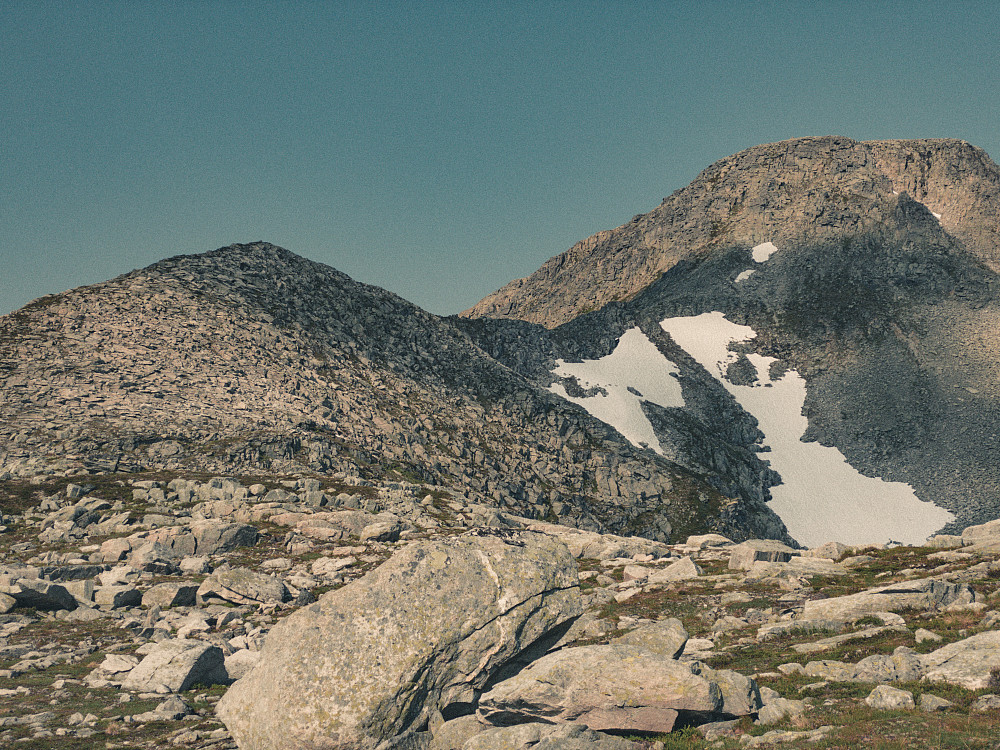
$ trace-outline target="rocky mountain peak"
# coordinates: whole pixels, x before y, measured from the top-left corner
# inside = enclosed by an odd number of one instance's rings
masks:
[[[527,278],[516,280],[461,314],[467,317],[517,318],[553,327],[612,301],[631,299],[681,260],[701,257],[718,247],[739,244],[751,247],[768,240],[785,247],[839,237],[899,231],[950,237],[993,271],[1000,267],[995,206],[1000,196],[1000,170],[981,149],[955,139],[896,140],[859,142],[844,137],[828,136],[796,139],[752,147],[712,164],[687,186],[666,197],[660,206],[613,230],[599,232],[552,259]],[[921,204],[922,210],[904,210],[912,200]]]

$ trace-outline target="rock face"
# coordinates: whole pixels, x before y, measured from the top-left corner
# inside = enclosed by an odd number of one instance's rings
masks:
[[[123,681],[124,689],[151,692],[181,692],[196,684],[209,685],[229,683],[229,679],[225,669],[224,655],[221,649],[203,642],[175,639],[161,642],[134,667]]]
[[[329,594],[283,621],[270,633],[257,666],[229,690],[217,709],[243,750],[310,747],[323,748],[375,748],[380,742],[419,727],[433,711],[471,702],[505,663],[581,613],[575,563],[563,546],[540,535],[512,533],[409,546],[362,580]]]

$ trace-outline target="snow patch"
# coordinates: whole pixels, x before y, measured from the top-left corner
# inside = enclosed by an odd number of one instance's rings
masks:
[[[747,358],[756,369],[759,383],[749,386],[734,385],[725,378],[726,368],[740,356],[728,346],[757,337],[752,328],[729,322],[720,311],[689,317],[667,318],[660,326],[731,393],[740,405],[757,419],[766,446],[770,448],[767,458],[772,468],[780,474],[783,483],[772,488],[769,506],[784,521],[792,537],[810,548],[832,540],[850,544],[884,543],[893,540],[907,544],[919,544],[955,517],[932,503],[921,501],[907,484],[862,475],[849,464],[838,449],[801,441],[809,422],[802,412],[806,394],[806,381],[793,369],[772,381],[769,368],[776,359],[748,353]]]
[[[762,263],[768,260],[778,249],[772,242],[765,242],[752,248],[752,256],[754,260],[759,263]]]
[[[739,283],[747,279],[752,276],[756,269],[749,269],[742,272],[735,278],[734,283]]]
[[[611,426],[637,447],[648,447],[662,455],[663,450],[642,407],[642,402],[646,401],[665,407],[682,407],[684,403],[679,382],[674,376],[679,372],[677,366],[665,357],[639,328],[635,327],[624,333],[611,354],[596,360],[586,360],[580,363],[568,363],[560,359],[552,373],[561,378],[575,378],[583,389],[600,388],[607,393],[581,397],[570,396],[561,382],[555,382],[548,390],[582,407],[593,416]]]

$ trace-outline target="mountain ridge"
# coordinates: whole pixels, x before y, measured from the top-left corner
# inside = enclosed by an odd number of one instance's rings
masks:
[[[547,261],[533,274],[511,282],[460,314],[465,317],[518,318],[552,327],[611,302],[630,299],[681,260],[694,258],[724,243],[756,244],[767,241],[790,243],[818,240],[846,232],[861,234],[876,228],[898,194],[904,192],[942,216],[942,225],[985,265],[995,271],[1000,269],[996,240],[1000,225],[989,207],[1000,202],[1000,170],[981,149],[956,139],[919,139],[859,142],[836,135],[794,139],[756,146],[718,160],[648,213],[640,214],[617,229],[600,231]]]

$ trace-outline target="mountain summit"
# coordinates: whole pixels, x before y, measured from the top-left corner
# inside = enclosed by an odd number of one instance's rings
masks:
[[[613,301],[631,299],[680,261],[697,259],[726,244],[754,246],[768,240],[782,247],[872,232],[891,222],[904,193],[940,217],[941,227],[991,270],[1000,270],[999,242],[1000,170],[981,149],[955,139],[892,140],[859,142],[838,136],[795,139],[753,147],[713,163],[689,185],[665,198],[660,206],[616,229],[599,232],[551,259],[527,278],[516,280],[483,299],[462,316],[513,318],[539,323],[551,328]]]

